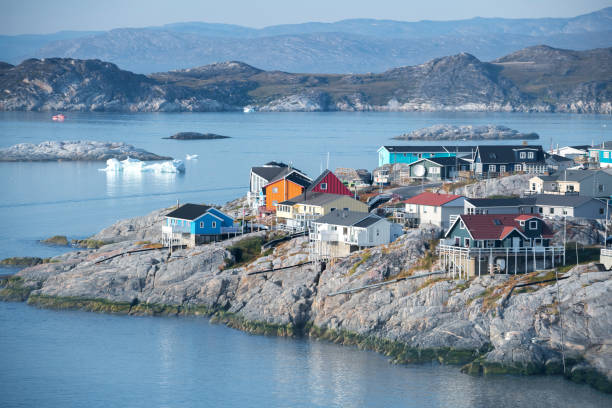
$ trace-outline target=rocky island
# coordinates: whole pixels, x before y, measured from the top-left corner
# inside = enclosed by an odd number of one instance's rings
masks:
[[[537,133],[522,133],[504,126],[490,125],[472,126],[474,125],[459,126],[440,124],[417,130],[392,138],[398,140],[422,141],[439,140],[461,141],[492,140],[532,140],[540,138]]]
[[[22,143],[6,148],[0,149],[0,161],[8,161],[12,162],[23,161],[105,161],[109,159],[125,160],[129,157],[135,159],[146,161],[171,160],[172,158],[158,155],[122,142],[75,141],[47,141],[38,144]]]
[[[612,352],[608,343],[612,312],[612,271],[602,271],[593,263],[564,268],[558,272],[561,279],[555,285],[554,272],[546,271],[515,275],[485,275],[469,280],[458,280],[446,275],[418,277],[436,269],[431,238],[441,231],[425,225],[408,233],[391,244],[359,251],[330,265],[308,264],[308,240],[302,237],[285,242],[244,262],[238,262],[236,247],[259,245],[267,239],[265,232],[255,232],[226,241],[170,252],[158,244],[160,224],[168,208],[135,219],[123,220],[90,238],[109,243],[100,248],[67,253],[25,269],[0,281],[0,297],[5,300],[25,301],[34,306],[57,309],[74,309],[137,315],[202,315],[232,327],[254,333],[288,336],[308,336],[385,353],[398,363],[436,362],[459,365],[464,373],[475,375],[516,374],[562,374],[575,381],[588,383],[604,392],[612,392]],[[335,292],[399,278],[396,283],[335,296]],[[538,281],[546,282],[511,291],[515,285]],[[248,274],[275,268],[287,268],[274,272]]]
[[[229,136],[225,136],[212,133],[186,132],[180,132],[169,137],[165,137],[162,139],[185,140],[205,140],[224,139],[229,138]]]

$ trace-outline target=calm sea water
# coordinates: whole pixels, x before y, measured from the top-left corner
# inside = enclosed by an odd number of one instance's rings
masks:
[[[25,305],[0,302],[0,406],[101,406],[191,407],[208,406],[317,406],[512,407],[611,406],[612,399],[585,386],[579,386],[558,378],[473,378],[459,373],[457,368],[430,365],[403,367],[391,365],[380,355],[325,343],[254,336],[210,324],[203,319],[141,318],[39,310]],[[383,144],[398,144],[390,137],[418,128],[440,123],[461,124],[500,124],[526,132],[539,132],[542,144],[588,144],[612,139],[610,117],[601,115],[438,113],[134,114],[72,113],[64,123],[53,123],[47,113],[0,113],[0,148],[23,142],[37,143],[48,140],[80,140],[123,141],[159,154],[182,158],[187,154],[200,154],[200,160],[186,162],[186,174],[109,174],[99,171],[103,163],[0,163],[0,258],[25,255],[47,257],[69,249],[42,245],[38,241],[58,233],[74,238],[86,237],[119,219],[143,214],[177,202],[223,203],[246,193],[250,166],[273,160],[286,161],[316,177],[330,155],[330,168],[343,167],[375,168],[377,161],[376,149]],[[160,139],[180,131],[212,132],[227,135],[232,139],[205,141],[180,141]]]
[[[612,405],[612,397],[598,392],[586,386],[573,384],[559,377],[509,377],[477,378],[461,374],[457,368],[434,365],[397,366],[389,364],[386,358],[378,354],[324,342],[249,335],[196,318],[155,318],[101,315],[81,312],[59,312],[36,309],[21,303],[0,303],[0,406],[7,407],[324,407],[508,407],[603,407]]]

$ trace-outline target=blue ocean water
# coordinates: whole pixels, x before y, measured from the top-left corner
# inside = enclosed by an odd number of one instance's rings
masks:
[[[21,303],[0,303],[0,407],[101,407],[400,407],[494,407],[499,408],[532,407],[610,407],[612,398],[587,386],[574,384],[560,377],[473,377],[460,373],[458,368],[430,364],[403,366],[389,364],[386,358],[378,354],[324,342],[249,335],[223,326],[211,324],[204,318],[160,318],[102,315],[93,313],[40,310]]]

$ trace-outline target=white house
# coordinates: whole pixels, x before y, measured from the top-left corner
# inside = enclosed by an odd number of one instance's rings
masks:
[[[313,252],[318,256],[326,258],[344,257],[357,250],[390,243],[396,236],[397,232],[396,228],[392,228],[392,223],[379,216],[365,212],[358,212],[342,210],[335,210],[313,222],[310,232],[310,240],[313,246]]]
[[[406,217],[416,219],[421,225],[427,223],[439,226],[446,230],[450,225],[451,221],[451,217],[456,217],[464,212],[465,197],[457,195],[443,194],[428,192],[424,192],[420,194],[404,201],[406,208]]]

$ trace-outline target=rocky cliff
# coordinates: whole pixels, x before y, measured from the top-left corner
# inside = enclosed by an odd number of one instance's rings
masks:
[[[547,272],[516,275],[482,276],[469,281],[456,280],[444,275],[417,277],[436,269],[432,249],[437,231],[425,228],[414,230],[391,244],[357,252],[322,269],[313,264],[300,265],[308,260],[308,241],[303,237],[282,244],[246,265],[230,268],[226,260],[233,258],[235,242],[249,237],[168,253],[125,232],[127,225],[147,230],[138,237],[146,237],[157,214],[148,218],[125,222],[99,235],[109,238],[114,230],[119,241],[96,250],[79,251],[58,256],[47,263],[24,269],[15,276],[3,279],[0,295],[6,300],[24,300],[33,305],[52,308],[70,308],[117,313],[158,315],[197,314],[211,316],[213,320],[250,332],[283,335],[306,335],[383,352],[401,363],[432,361],[462,365],[462,370],[474,375],[504,373],[531,374],[563,374],[576,381],[587,382],[604,391],[612,392],[612,354],[608,341],[612,320],[612,273],[588,264],[559,272],[565,279],[510,290],[514,285],[552,279],[555,273]],[[348,294],[333,295],[338,291],[399,278],[395,283]],[[151,249],[124,255],[127,249]],[[277,268],[285,269],[249,275],[254,272]]]
[[[392,69],[378,74],[295,74],[278,71],[263,71],[240,62],[229,62],[144,76],[121,70],[114,64],[97,60],[78,60],[66,58],[30,59],[16,66],[5,65],[0,68],[0,110],[18,110],[145,111],[216,111],[241,110],[245,107],[262,111],[493,111],[607,113],[612,112],[611,60],[612,48],[583,51],[557,50],[542,46],[530,48],[489,63],[466,53],[435,59],[423,64]]]
[[[441,124],[415,130],[395,137],[393,138],[397,140],[451,140],[455,141],[460,140],[520,140],[539,139],[538,133],[522,133],[518,131],[504,126],[494,125],[484,125],[478,126],[468,125],[460,126]]]

